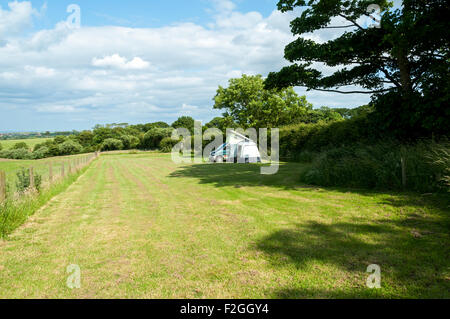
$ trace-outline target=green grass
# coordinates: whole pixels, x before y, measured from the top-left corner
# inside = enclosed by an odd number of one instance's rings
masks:
[[[43,143],[51,139],[47,138],[34,138],[32,139],[28,139],[8,140],[0,140],[0,145],[2,145],[3,149],[3,150],[12,148],[16,143],[18,143],[23,142],[27,144],[30,149],[33,149],[35,145]]]
[[[300,173],[306,167],[296,163],[282,163],[278,175],[261,176],[257,165],[174,164],[168,155],[148,154],[102,156],[90,166],[86,172],[63,193],[57,196],[0,244],[0,298],[314,298],[450,298],[449,222],[449,196],[387,193],[348,189],[326,189],[306,186],[298,182]],[[381,266],[382,289],[373,290],[366,287],[367,267],[370,263]],[[81,288],[72,290],[66,286],[66,266],[77,263],[81,270]]]
[[[9,199],[3,203],[0,204],[0,238],[5,238],[17,228],[21,226],[26,220],[53,198],[55,196],[66,190],[77,178],[85,172],[87,168],[85,167],[79,171],[66,176],[65,178],[57,181],[49,187],[43,188],[38,194],[31,196],[23,196],[19,199]]]
[[[65,168],[66,175],[68,171],[68,167],[69,161],[73,167],[77,158],[82,158],[87,156],[90,154],[79,154],[81,155],[65,156],[55,157],[42,159],[38,160],[14,160],[0,159],[0,171],[4,171],[6,174],[6,178],[8,186],[8,192],[10,196],[16,191],[17,172],[24,168],[28,169],[33,166],[34,172],[42,176],[44,183],[48,182],[50,171],[50,163],[52,163],[53,169],[53,175],[55,179],[61,176],[63,163]]]

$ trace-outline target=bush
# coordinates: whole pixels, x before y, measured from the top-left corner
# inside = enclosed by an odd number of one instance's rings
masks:
[[[312,163],[316,157],[317,155],[318,154],[313,152],[307,151],[302,151],[304,152],[300,152],[295,158],[295,160],[296,160],[303,163]]]
[[[399,190],[403,189],[401,158],[405,160],[406,180],[406,189],[415,191],[428,192],[449,189],[445,181],[449,174],[448,167],[449,160],[448,153],[449,145],[426,142],[420,142],[414,145],[402,145],[398,142],[385,142],[370,146],[359,144],[329,149],[323,152],[314,160],[311,168],[302,173],[301,180],[306,183],[324,186],[338,186],[377,189],[388,189]]]
[[[437,177],[439,183],[441,188],[446,190],[450,193],[450,142],[444,142],[441,144],[434,144],[430,152],[427,153],[426,158],[428,159],[428,163],[438,172]]]
[[[0,156],[1,158],[16,159],[32,159],[32,153],[27,149],[12,149],[10,150],[5,150],[0,152]]]
[[[13,144],[15,145],[11,148],[15,150],[22,149],[29,149],[28,145],[24,142],[19,142],[15,144]]]
[[[110,138],[107,139],[103,141],[105,142],[102,143],[101,150],[104,151],[110,151],[119,150],[123,149],[123,144],[121,140]]]
[[[2,151],[3,147],[1,143],[0,144],[0,151]]]
[[[41,148],[46,146],[46,144],[44,143],[40,143],[42,144],[36,144],[33,149],[33,153],[34,152],[40,149]]]
[[[98,150],[100,149],[94,146],[87,146],[83,148],[82,153],[92,153],[97,151]]]
[[[299,154],[304,151],[320,152],[321,150],[326,149],[359,143],[373,142],[379,139],[380,135],[368,119],[366,115],[361,116],[349,119],[332,122],[321,122],[313,124],[305,124],[305,123],[283,127],[280,130],[280,155],[283,157],[298,158]]]
[[[152,128],[146,133],[145,134],[143,138],[142,145],[145,149],[154,149],[159,148],[160,143],[163,139],[171,136],[173,131],[173,128]]]
[[[30,174],[29,170],[23,168],[18,172],[17,173],[17,181],[16,183],[17,191],[22,193],[29,189],[30,185]],[[42,180],[42,176],[34,172],[34,184],[35,188],[39,191],[41,186]]]
[[[161,151],[167,153],[171,152],[174,146],[180,142],[180,140],[176,140],[171,138],[172,137],[166,137],[161,141],[160,146],[159,145]]]
[[[60,154],[60,150],[58,146],[59,145],[54,144],[54,143],[50,144],[49,143],[48,150],[48,156],[59,156]]]
[[[59,151],[59,155],[72,155],[76,154],[81,153],[81,152],[83,148],[79,143],[69,139],[67,139],[67,140],[58,146]]]
[[[49,153],[49,149],[46,147],[44,146],[39,148],[32,153],[32,158],[35,159],[41,159],[47,157]]]
[[[53,140],[55,144],[62,144],[68,139],[64,136],[56,136]]]
[[[123,144],[123,149],[133,149],[137,148],[140,142],[139,138],[135,137],[137,136],[127,135],[122,135],[120,138]]]

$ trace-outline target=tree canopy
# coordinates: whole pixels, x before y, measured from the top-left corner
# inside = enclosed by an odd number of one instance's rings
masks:
[[[194,132],[194,126],[195,122],[194,118],[193,118],[189,116],[182,116],[178,118],[172,125],[173,128],[184,128],[188,129],[191,133],[192,135]]]
[[[228,88],[224,88],[220,85],[214,100],[215,102],[214,109],[225,109],[224,118],[230,118],[237,124],[245,128],[251,127],[258,128],[270,128],[303,121],[308,114],[308,110],[312,110],[312,104],[308,103],[304,96],[298,96],[296,92],[291,87],[280,90],[268,90],[264,88],[264,81],[261,75],[251,76],[244,75],[240,78],[230,79]]]

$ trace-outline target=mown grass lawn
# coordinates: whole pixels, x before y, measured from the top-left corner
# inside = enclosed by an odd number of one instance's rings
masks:
[[[174,164],[168,155],[157,154],[103,155],[65,192],[56,197],[6,240],[0,242],[0,298],[281,298],[414,298],[450,298],[449,197],[435,195],[393,194],[343,189],[323,189],[300,184],[297,177],[304,166],[294,163],[282,164],[278,175],[261,176],[257,165]],[[71,290],[66,285],[66,266],[77,264],[81,270],[81,288]],[[367,268],[371,263],[381,266],[381,289],[366,288]]]

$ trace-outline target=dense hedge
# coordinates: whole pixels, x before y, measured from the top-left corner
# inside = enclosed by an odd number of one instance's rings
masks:
[[[358,143],[348,146],[343,146],[329,149],[317,154],[312,161],[311,168],[302,173],[301,180],[306,183],[324,186],[358,187],[372,189],[410,190],[423,192],[442,191],[450,191],[450,143],[444,141],[438,144],[431,141],[423,141],[409,145],[402,144],[398,142],[391,141],[368,145]],[[403,185],[402,166],[402,159],[404,164],[404,171],[406,175],[406,185]]]
[[[121,140],[112,138],[109,138],[104,141],[103,142],[101,148],[102,151],[109,151],[120,150],[124,148],[124,144]]]
[[[349,145],[360,142],[373,142],[377,140],[381,137],[380,133],[374,128],[366,116],[362,116],[351,119],[331,122],[321,122],[313,124],[301,124],[284,127],[280,129],[280,156],[285,157],[296,158],[304,151],[313,151],[317,152],[330,147],[336,147],[345,145]]]
[[[172,139],[171,137],[167,137],[161,140],[159,147],[161,151],[161,152],[165,152],[167,153],[171,152],[174,146],[180,142],[180,140]]]
[[[154,128],[150,130],[143,136],[143,137],[142,143],[141,144],[142,148],[149,149],[155,149],[159,148],[161,141],[165,138],[167,138],[171,136],[173,131],[173,128]]]

